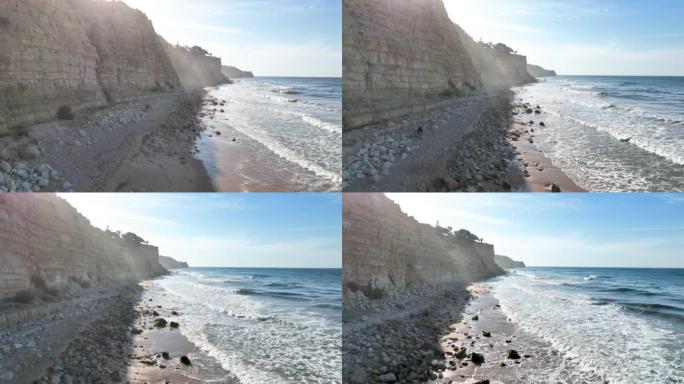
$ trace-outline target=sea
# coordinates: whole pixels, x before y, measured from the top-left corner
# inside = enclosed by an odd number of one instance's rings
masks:
[[[539,83],[525,86],[517,96],[520,101],[542,106],[545,113],[531,119],[545,122],[546,128],[535,125],[536,135],[535,142],[551,161],[583,188],[594,191],[684,191],[684,77],[565,76],[541,78]]]
[[[174,271],[169,275],[155,281],[145,293],[145,300],[150,299],[166,308],[178,308],[180,331],[202,351],[200,355],[191,357],[193,365],[202,364],[202,358],[216,359],[222,368],[235,374],[243,384],[341,383],[341,335],[342,331],[341,312],[341,269],[253,269],[231,268],[191,268]],[[216,372],[203,372],[206,376],[199,379],[210,383],[216,376]]]
[[[587,378],[600,378],[599,383],[644,384],[663,384],[684,383],[684,269],[565,268],[527,268],[514,270],[506,276],[494,279],[493,291],[507,317],[528,334],[547,343],[561,354],[562,359],[554,363],[559,371],[558,382],[577,383],[594,383]],[[548,370],[541,382],[557,382],[550,379],[552,370]]]
[[[237,79],[234,83],[210,89],[209,95],[226,101],[225,106],[221,106],[212,124],[219,130],[222,125],[238,132],[247,140],[252,157],[269,170],[276,170],[275,178],[286,178],[277,182],[286,186],[273,186],[273,190],[339,191],[341,186],[342,90],[342,78],[310,78],[259,77],[247,79]],[[211,176],[215,178],[217,174],[234,172],[236,165],[233,160],[222,162],[216,152],[231,150],[233,135],[225,134],[204,139],[200,147],[204,154],[201,158],[205,163]],[[256,163],[244,167],[248,171],[243,176],[248,179],[255,178]],[[257,172],[256,177],[274,179],[265,172]],[[242,190],[250,191],[248,184]]]

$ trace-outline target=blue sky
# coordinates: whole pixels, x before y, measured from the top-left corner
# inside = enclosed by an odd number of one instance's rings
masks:
[[[241,69],[253,71],[257,76],[316,76],[341,77],[341,0],[128,0],[123,0],[129,5],[145,12],[152,21],[157,32],[172,44],[199,45],[223,59],[224,64],[236,66]]]
[[[674,0],[444,0],[451,18],[460,25],[476,40],[503,42],[527,56],[529,62],[557,70],[559,74],[576,75],[684,75],[684,6],[684,1]]]
[[[466,228],[494,245],[496,252],[523,261],[530,266],[676,267],[684,268],[684,194],[603,194],[599,193],[581,194],[540,194],[387,194],[390,198],[400,204],[403,210],[422,222],[434,225],[438,219],[442,227],[451,226],[456,229]]]
[[[98,228],[133,232],[160,248],[160,254],[188,262],[193,266],[258,267],[335,268],[341,267],[341,198],[339,194],[293,193],[261,194],[257,193],[241,194],[60,194]]]

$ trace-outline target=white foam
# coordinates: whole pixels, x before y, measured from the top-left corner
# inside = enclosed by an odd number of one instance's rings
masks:
[[[678,382],[669,380],[684,380],[684,372],[678,369],[674,353],[668,343],[675,335],[667,324],[647,321],[624,312],[616,305],[592,305],[592,301],[586,296],[569,292],[553,285],[540,285],[538,280],[519,274],[506,277],[494,283],[495,295],[500,302],[504,312],[522,329],[546,341],[579,366],[581,370],[603,377],[611,383],[633,384]]]

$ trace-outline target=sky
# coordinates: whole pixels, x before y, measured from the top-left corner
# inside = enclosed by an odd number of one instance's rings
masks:
[[[222,58],[223,64],[254,72],[258,76],[341,77],[341,53],[342,30],[341,23],[341,0],[142,0],[124,0],[129,6],[142,10],[152,21],[157,32],[170,43],[191,46],[200,45],[214,55]]]
[[[292,193],[204,194],[147,194],[59,194],[98,228],[136,233],[151,244],[158,246],[162,255],[188,262],[191,267],[259,267],[306,268],[341,268],[341,196],[337,194]]]
[[[684,14],[684,1],[678,0],[444,0],[451,19],[457,23],[476,40],[488,42],[503,42],[528,57],[528,62],[552,69],[563,75],[652,75],[667,76],[684,75]]]
[[[684,194],[659,194],[655,193],[621,194],[592,193],[588,194],[493,194],[479,193],[475,194],[388,194],[389,198],[398,203],[404,211],[421,222],[433,225],[439,220],[440,226],[469,230],[494,246],[497,254],[505,255],[524,262],[529,266],[622,267],[641,267],[684,268]]]

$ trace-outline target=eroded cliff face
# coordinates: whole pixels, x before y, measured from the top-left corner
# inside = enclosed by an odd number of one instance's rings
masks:
[[[517,55],[503,54],[475,43],[472,38],[450,20],[442,0],[344,0],[343,17],[344,128],[348,130],[386,119],[435,107],[445,102],[448,98],[464,95],[489,87],[504,87],[533,80],[526,71],[526,57]]]
[[[100,284],[139,280],[159,275],[166,272],[159,263],[159,255],[157,247],[141,244],[136,244],[114,237],[109,233],[96,228],[64,200],[52,194],[0,194],[0,284],[0,300],[14,296],[17,292],[32,289],[62,290],[73,284],[93,286]]]
[[[68,106],[76,111],[168,91],[214,85],[227,80],[221,73],[221,59],[203,56],[170,54],[167,43],[157,35],[151,22],[142,12],[130,8],[123,3],[98,0],[1,0],[0,5],[0,135],[8,133],[9,129],[54,119],[57,111],[62,106]]]
[[[371,194],[356,193],[343,195],[343,276],[345,305],[354,305],[354,301],[361,295],[371,298],[381,296],[390,291],[406,288],[438,285],[452,283],[466,283],[487,278],[503,273],[501,268],[494,262],[494,247],[489,244],[470,241],[462,241],[442,235],[436,228],[418,222],[401,211],[400,207],[382,194]]]

